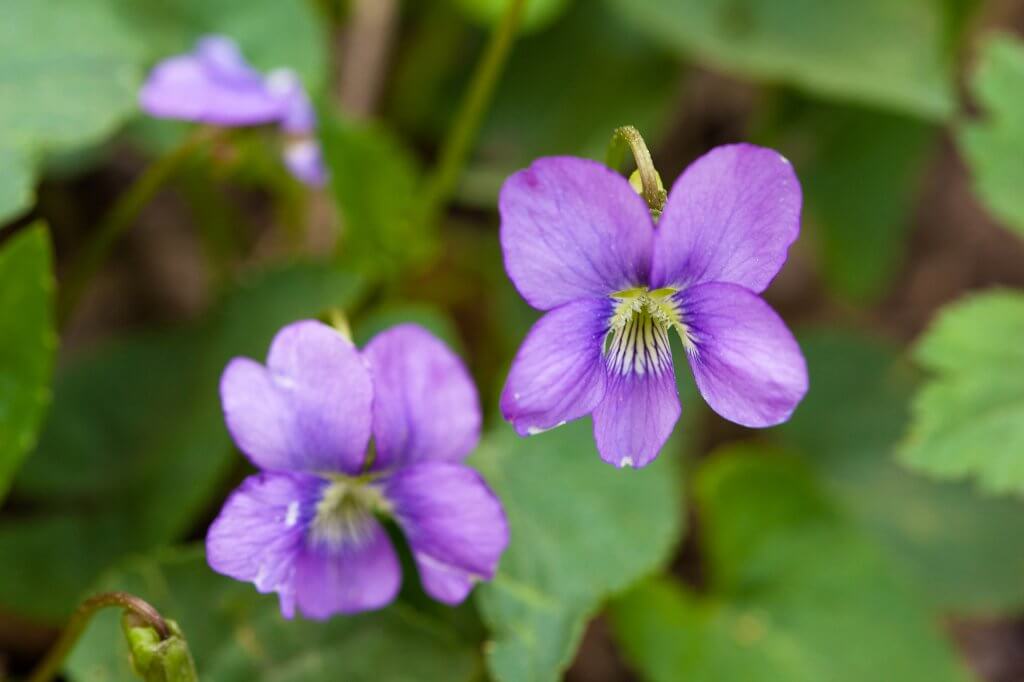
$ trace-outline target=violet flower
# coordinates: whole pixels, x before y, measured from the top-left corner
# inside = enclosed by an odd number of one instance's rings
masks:
[[[324,183],[326,175],[315,133],[316,122],[314,110],[305,91],[294,72],[287,69],[278,69],[264,76],[246,62],[235,42],[226,36],[207,36],[198,39],[194,52],[169,58],[155,66],[138,94],[141,109],[153,116],[230,127],[278,124],[285,135],[283,156],[286,165],[295,177],[306,184],[319,186]]]
[[[413,324],[394,327],[374,337],[362,352],[335,330],[314,320],[285,326],[273,340],[265,366],[245,358],[232,359],[221,379],[221,395],[227,426],[237,446],[263,473],[248,477],[226,502],[207,534],[207,558],[212,569],[239,580],[252,581],[260,592],[278,592],[283,616],[291,618],[296,610],[314,619],[380,608],[393,600],[401,583],[400,566],[394,547],[378,517],[392,518],[408,539],[425,591],[439,601],[454,604],[464,600],[476,580],[492,578],[509,538],[503,507],[479,475],[461,463],[479,440],[481,417],[476,389],[461,361],[431,334]]]
[[[805,361],[794,338],[778,315],[759,296],[778,272],[799,232],[802,191],[790,163],[774,151],[745,144],[717,147],[691,165],[675,182],[656,228],[647,206],[625,178],[597,162],[571,157],[544,158],[507,179],[500,196],[501,240],[507,272],[525,301],[546,313],[533,327],[516,356],[501,398],[501,410],[520,435],[531,435],[591,413],[596,444],[603,460],[618,466],[644,466],[654,459],[670,434],[681,412],[670,348],[670,331],[678,333],[702,397],[722,417],[749,427],[767,427],[787,420],[809,387]]]

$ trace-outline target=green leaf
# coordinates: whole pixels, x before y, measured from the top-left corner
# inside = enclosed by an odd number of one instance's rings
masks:
[[[334,117],[323,119],[321,136],[326,163],[331,172],[330,185],[344,222],[342,248],[343,261],[349,266],[371,275],[397,276],[411,263],[418,263],[436,247],[429,231],[416,218],[420,185],[419,171],[410,152],[383,129]]]
[[[63,617],[100,571],[127,553],[155,547],[182,536],[210,504],[231,467],[242,462],[234,453],[220,414],[218,380],[226,362],[235,355],[264,358],[272,335],[287,322],[316,315],[328,307],[347,307],[360,293],[359,281],[342,272],[321,266],[298,266],[268,274],[239,289],[202,323],[182,329],[127,338],[73,362],[59,376],[54,404],[35,453],[17,479],[13,493],[35,511],[30,515],[0,521],[0,556],[19,556],[18,562],[0,562],[0,603],[9,610],[46,621]]]
[[[618,470],[601,461],[595,450],[589,420],[581,420],[529,439],[518,438],[508,426],[483,444],[469,462],[484,475],[505,506],[513,538],[494,580],[478,587],[477,600],[494,640],[486,647],[488,666],[495,678],[504,682],[556,680],[570,663],[588,618],[597,611],[603,600],[666,563],[682,532],[681,486],[678,481],[676,454],[667,446],[658,462],[642,470]]]
[[[38,431],[51,398],[50,381],[57,344],[53,312],[54,286],[49,238],[45,226],[37,223],[11,239],[0,250],[0,501],[4,498],[14,473],[35,444]]]
[[[142,77],[141,44],[106,2],[83,0],[7,0],[4,5],[4,19],[0,24],[0,98],[0,161],[4,170],[0,175],[0,224],[31,205],[33,180],[42,154],[95,142],[108,134],[135,109],[136,93]]]
[[[707,595],[697,595],[664,579],[644,584],[612,604],[612,625],[629,659],[650,681],[726,682],[797,682],[887,680],[910,682],[967,681],[967,677],[910,584],[887,564],[883,556],[833,507],[803,466],[792,460],[742,446],[712,457],[697,475],[696,491],[709,589]]]
[[[942,478],[973,477],[984,490],[997,493],[1024,492],[1024,347],[1020,342],[1024,329],[1024,293],[1005,291],[996,291],[972,296],[944,308],[916,347],[915,358],[932,376],[918,393],[913,405],[913,421],[900,453],[903,462],[916,470]]]
[[[665,46],[740,75],[792,84],[812,94],[889,108],[930,119],[944,118],[953,111],[952,58],[943,7],[933,0],[862,0],[856,3],[845,0],[613,0],[620,13]]]
[[[544,27],[553,21],[568,7],[570,0],[527,0],[523,15],[520,24],[526,30],[533,30]],[[461,8],[470,18],[485,25],[492,26],[498,24],[509,4],[509,0],[455,0],[455,4]]]
[[[1024,42],[1010,35],[997,35],[985,44],[981,53],[979,66],[971,81],[971,91],[984,111],[983,120],[964,123],[958,131],[957,140],[970,166],[976,191],[995,216],[1020,233],[1024,233],[1024,197],[1019,190],[1024,183]]]
[[[140,3],[133,0],[102,0],[114,5],[119,13],[146,43],[148,60],[160,59],[192,49],[197,38],[207,34],[225,34],[236,40],[246,60],[262,71],[283,67],[296,71],[308,87],[320,87],[327,75],[326,33],[311,2],[282,2],[275,0],[158,0]]]
[[[928,480],[905,470],[894,458],[897,443],[907,427],[910,399],[914,385],[909,369],[898,361],[895,348],[857,335],[818,332],[800,338],[813,380],[811,390],[790,421],[772,433],[787,449],[804,455],[838,503],[922,590],[938,611],[984,615],[1017,612],[1024,604],[1024,518],[1024,508],[1016,501],[986,498],[976,495],[969,484]]]
[[[775,117],[782,129],[768,136],[767,143],[780,149],[797,167],[806,201],[804,237],[816,241],[820,249],[822,273],[833,290],[854,301],[870,301],[885,293],[902,260],[911,223],[910,214],[925,161],[937,136],[937,127],[908,117],[847,106],[829,105],[789,97]]]
[[[232,581],[209,570],[200,551],[177,551],[132,561],[103,578],[96,590],[124,590],[151,602],[167,618],[175,619],[188,639],[201,679],[222,682],[310,682],[337,678],[352,682],[384,680],[399,682],[470,682],[482,666],[475,645],[464,640],[444,622],[399,603],[380,612],[352,617],[338,616],[326,622],[288,621],[281,616],[276,595],[259,595],[251,584]],[[67,670],[72,680],[118,682],[134,680],[128,661],[128,649],[118,626],[117,613],[105,612],[97,617],[69,658]]]

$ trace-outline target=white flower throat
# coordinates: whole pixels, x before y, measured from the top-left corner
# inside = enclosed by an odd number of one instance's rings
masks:
[[[613,293],[611,297],[615,304],[604,343],[604,352],[609,368],[620,374],[659,374],[672,365],[669,333],[674,327],[689,352],[692,346],[688,329],[684,323],[679,305],[673,296],[679,289],[665,287],[651,291],[646,287],[637,287]]]
[[[309,540],[314,544],[336,549],[344,545],[358,546],[368,539],[370,524],[375,514],[389,514],[392,508],[379,488],[362,478],[333,474],[324,476],[330,482],[323,488],[310,528]]]

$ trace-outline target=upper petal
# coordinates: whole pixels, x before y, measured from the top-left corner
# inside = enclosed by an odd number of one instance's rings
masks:
[[[239,448],[260,468],[277,470],[335,471],[355,474],[361,469],[370,435],[373,391],[369,371],[355,347],[331,327],[315,321],[301,321],[283,328],[272,342],[266,368],[248,359],[239,358],[230,362],[221,379],[221,399],[228,429]]]
[[[745,144],[716,147],[690,165],[674,184],[656,231],[651,280],[654,287],[690,285],[705,282],[719,281],[739,284],[755,292],[763,291],[785,263],[788,249],[798,236],[802,201],[801,189],[791,164],[774,150]]]
[[[805,360],[795,339],[779,316],[757,295],[737,285],[722,283],[707,283],[680,293],[684,320],[693,346],[688,355],[698,388],[709,405],[720,415],[736,423],[750,427],[766,427],[785,422],[808,390],[808,377]]]
[[[501,241],[507,273],[522,296],[535,308],[547,310],[582,297],[602,297],[614,292],[645,283],[649,272],[653,234],[653,224],[646,204],[621,175],[594,161],[571,157],[550,157],[537,160],[529,168],[516,173],[506,180],[500,195]]]
[[[236,579],[254,583],[260,592],[277,592],[280,598],[282,613],[289,618],[294,614],[295,596],[294,570],[297,559],[302,550],[306,529],[315,512],[316,500],[324,482],[311,475],[286,473],[280,474],[263,473],[248,477],[229,498],[209,529],[206,540],[207,560],[213,570]]]
[[[195,53],[173,57],[159,63],[150,73],[139,94],[139,102],[142,109],[153,116],[229,126],[262,124],[278,120],[283,114],[282,102],[269,91],[263,78],[245,63],[233,42],[222,37],[208,37],[199,42]]]
[[[377,454],[373,467],[378,469],[427,459],[462,461],[480,440],[481,412],[476,388],[464,364],[444,343],[417,325],[403,324],[382,332],[372,339],[363,352],[371,370],[374,387],[373,430]]]
[[[514,425],[520,436],[536,433],[589,414],[604,397],[606,376],[602,353],[602,345],[612,311],[611,304],[607,299],[582,299],[561,306],[545,314],[532,328],[515,357],[501,397],[500,405],[503,416]]]
[[[464,466],[441,462],[423,462],[398,470],[385,480],[385,495],[392,505],[396,521],[405,533],[417,563],[425,590],[436,599],[448,603],[459,603],[465,598],[476,580],[492,578],[509,539],[507,520],[502,505],[477,472]]]
[[[641,373],[630,372],[622,374],[610,372],[605,397],[593,412],[593,429],[598,450],[603,460],[618,467],[630,466],[643,467],[655,459],[669,437],[681,413],[681,409],[673,366],[669,363],[658,371]]]

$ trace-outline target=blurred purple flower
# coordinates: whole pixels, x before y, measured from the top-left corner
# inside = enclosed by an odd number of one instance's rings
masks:
[[[779,317],[759,296],[785,263],[788,248],[798,237],[802,197],[799,183],[789,162],[773,150],[742,144],[717,147],[688,167],[673,186],[656,228],[646,204],[623,177],[597,162],[571,157],[543,158],[507,179],[500,196],[501,240],[507,272],[526,302],[545,313],[528,334],[513,363],[501,400],[501,410],[520,435],[531,435],[592,413],[595,439],[602,459],[617,466],[644,466],[655,458],[681,415],[669,337],[673,329],[678,333],[701,394],[716,413],[743,426],[764,428],[787,420],[809,387],[806,366],[797,342]]]
[[[325,174],[318,143],[315,138],[316,117],[309,98],[294,72],[287,69],[278,69],[264,76],[247,64],[234,40],[224,36],[206,36],[199,39],[192,53],[169,58],[155,66],[138,94],[141,109],[154,116],[231,127],[277,123],[287,138],[284,145],[284,162],[296,178],[307,184],[318,186],[324,184]]]
[[[278,592],[283,615],[293,617],[296,608],[307,617],[319,619],[383,607],[394,599],[401,581],[398,557],[378,517],[391,517],[406,535],[427,594],[451,605],[463,601],[477,579],[491,579],[508,541],[508,528],[501,504],[477,473],[461,463],[479,440],[481,417],[476,390],[463,364],[444,344],[416,325],[402,325],[378,334],[362,352],[333,329],[313,320],[285,326],[273,340],[265,366],[245,358],[232,359],[220,382],[225,421],[236,444],[262,472],[245,480],[227,502],[207,534],[207,558],[212,569],[239,580],[252,581],[260,592]],[[375,447],[366,452],[372,434]]]

